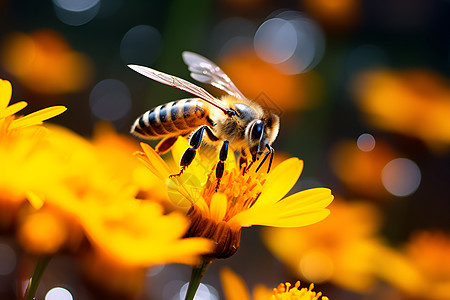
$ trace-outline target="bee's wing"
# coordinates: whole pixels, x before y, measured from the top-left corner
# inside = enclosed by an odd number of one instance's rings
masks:
[[[247,99],[237,88],[226,74],[215,64],[206,58],[193,52],[186,51],[182,53],[182,55],[184,61],[188,66],[191,73],[191,77],[199,82],[208,83],[226,92],[230,95],[234,97],[242,99]]]
[[[224,112],[225,113],[229,113],[229,108],[222,102],[210,94],[204,89],[193,84],[183,79],[157,71],[153,69],[147,67],[136,65],[127,65],[132,69],[137,72],[147,77],[164,84],[172,86],[181,90],[183,90],[201,98]]]

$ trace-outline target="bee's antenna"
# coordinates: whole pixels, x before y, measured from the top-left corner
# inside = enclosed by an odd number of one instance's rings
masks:
[[[268,170],[267,173],[269,172],[273,161],[274,151],[274,150],[270,145],[266,144],[266,149],[267,147],[269,151],[265,153],[265,155],[263,159],[256,170],[257,173],[258,171],[264,163],[269,155],[270,154],[271,154],[269,162]]]

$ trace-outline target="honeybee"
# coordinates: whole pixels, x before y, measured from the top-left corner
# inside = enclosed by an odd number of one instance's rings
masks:
[[[145,139],[163,139],[156,147],[156,151],[162,154],[169,151],[179,136],[188,136],[190,147],[184,152],[180,161],[180,172],[171,176],[179,176],[192,162],[200,145],[204,143],[211,144],[218,148],[218,143],[222,142],[219,154],[219,161],[216,166],[216,177],[219,183],[223,175],[229,148],[240,151],[239,165],[244,172],[264,154],[263,158],[256,171],[258,171],[270,154],[268,173],[273,160],[274,150],[271,146],[278,134],[279,128],[279,116],[262,108],[259,104],[246,98],[236,87],[227,75],[215,64],[209,60],[197,54],[187,51],[182,53],[182,57],[189,69],[191,77],[200,82],[209,84],[224,91],[228,94],[219,100],[202,88],[192,83],[180,78],[157,71],[147,67],[136,65],[127,65],[133,70],[147,77],[164,84],[186,91],[200,98],[191,98],[174,101],[156,107],[146,112],[135,121],[131,129],[132,134]],[[202,138],[206,131],[207,139]],[[252,158],[249,164],[247,158]]]

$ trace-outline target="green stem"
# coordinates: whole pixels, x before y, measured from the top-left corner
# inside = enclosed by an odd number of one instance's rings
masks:
[[[204,260],[198,265],[193,267],[191,275],[191,277],[188,288],[185,298],[185,300],[193,300],[196,292],[199,286],[208,266],[210,265],[211,261],[212,260]]]
[[[38,260],[34,271],[32,276],[29,281],[25,295],[25,300],[33,300],[35,297],[36,292],[43,274],[51,258],[51,256],[40,256]]]

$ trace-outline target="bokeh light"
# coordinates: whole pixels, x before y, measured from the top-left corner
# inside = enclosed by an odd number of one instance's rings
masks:
[[[92,20],[98,14],[100,7],[100,0],[53,0],[54,8],[56,14],[59,20],[67,25],[78,26],[85,24]]]
[[[131,63],[145,65],[149,65],[153,64],[162,52],[162,39],[161,35],[157,29],[148,25],[139,25],[132,28],[124,35],[120,44],[120,54],[123,61],[127,64]]]
[[[46,295],[45,296],[45,300],[73,300],[73,297],[71,293],[67,289],[60,287],[55,287],[48,291]]]
[[[254,47],[257,54],[261,59],[274,65],[277,69],[286,74],[297,74],[309,71],[316,66],[322,57],[324,52],[325,42],[324,34],[317,23],[305,15],[295,11],[284,11],[263,23],[258,29],[254,38]]]
[[[385,188],[392,194],[396,196],[402,197],[410,195],[415,192],[418,188],[420,184],[421,180],[421,173],[419,168],[416,163],[408,159],[404,158],[398,158],[391,161],[383,168],[382,173],[382,181]]]
[[[163,271],[165,267],[165,265],[155,265],[157,266],[153,266],[147,270],[146,275],[147,276],[152,277],[157,275]]]
[[[366,152],[368,152],[374,149],[375,145],[375,139],[371,134],[365,133],[359,136],[357,140],[357,145],[360,150]]]
[[[128,114],[131,108],[131,96],[128,87],[121,81],[114,79],[105,79],[95,85],[89,96],[89,103],[93,115],[102,120],[116,121],[122,118]]]
[[[194,298],[194,300],[217,300],[219,299],[217,291],[214,287],[211,286],[206,284],[200,283],[200,284]],[[179,295],[174,297],[173,300],[184,300],[188,287],[189,283],[185,283],[182,287],[179,293]]]
[[[263,23],[259,28],[255,35],[254,41],[255,51],[261,59],[272,64],[279,64],[286,61],[292,57],[298,45],[297,33],[293,25],[289,21],[279,18],[272,18]]]

